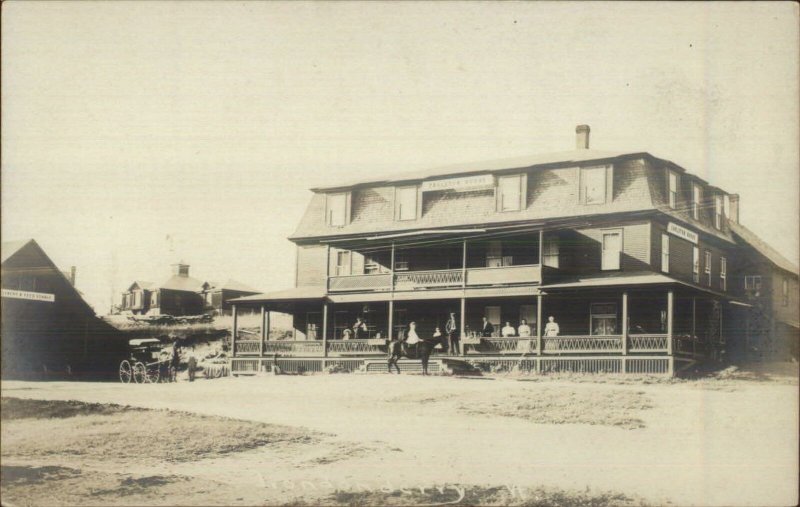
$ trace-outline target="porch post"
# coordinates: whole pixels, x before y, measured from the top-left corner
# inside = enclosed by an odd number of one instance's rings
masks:
[[[328,353],[327,341],[328,313],[328,303],[324,303],[323,308],[323,313],[322,317],[323,321],[323,333],[322,337],[323,341],[323,357],[327,357]]]
[[[232,306],[232,321],[231,344],[231,356],[235,358],[236,349],[235,347],[237,338],[238,328],[237,323],[238,325],[238,312],[237,307],[234,303]]]
[[[265,344],[264,344],[268,327],[268,318],[266,309],[265,305],[261,305],[261,320],[260,339],[259,356],[263,358]]]
[[[674,295],[673,290],[669,290],[667,293],[667,331],[668,337],[667,348],[667,352],[669,356],[673,356],[673,317]]]
[[[463,296],[460,301],[460,326],[461,340],[459,340],[460,351],[459,351],[462,356],[466,354],[466,345],[462,342],[466,336],[465,327],[465,299]]]
[[[395,244],[396,243],[392,242],[391,247],[390,273],[390,291],[394,293],[395,279],[395,274],[394,276],[395,268]],[[391,333],[390,336],[391,338]]]
[[[537,296],[537,311],[536,334],[536,351],[537,355],[541,355],[542,351],[542,311],[542,306],[543,298],[540,292]]]
[[[626,290],[622,294],[622,355],[627,355],[628,351],[628,294]]]
[[[462,288],[466,287],[466,271],[467,249],[467,240],[465,239],[463,240],[462,259]]]
[[[387,333],[388,339],[390,342],[393,338],[393,300],[390,299],[388,303],[388,328]]]

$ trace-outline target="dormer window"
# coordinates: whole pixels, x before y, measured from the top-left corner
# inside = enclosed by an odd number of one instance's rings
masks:
[[[518,211],[524,208],[526,179],[523,174],[516,174],[514,175],[502,176],[498,177],[497,186],[497,210],[502,212],[511,211]]]
[[[395,210],[395,216],[397,220],[414,220],[417,218],[418,206],[418,190],[417,186],[408,186],[406,187],[399,187],[396,189]]]
[[[612,166],[597,166],[593,167],[580,167],[580,193],[579,197],[582,204],[603,204],[611,200],[611,196]]]
[[[702,198],[702,187],[698,184],[692,184],[692,215],[695,220],[700,220],[700,213]]]
[[[348,221],[349,201],[349,193],[344,192],[340,193],[328,194],[326,201],[326,221],[329,226],[341,227],[346,225]]]
[[[722,229],[724,208],[723,199],[722,195],[717,194],[714,199],[715,204],[714,227],[720,230]]]
[[[678,173],[672,171],[668,171],[668,204],[671,209],[677,209],[678,191],[678,186],[679,180]]]

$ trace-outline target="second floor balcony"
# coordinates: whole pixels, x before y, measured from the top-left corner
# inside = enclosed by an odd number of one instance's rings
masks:
[[[400,247],[366,253],[337,251],[332,254],[331,267],[327,288],[329,292],[374,291],[411,291],[542,283],[539,244],[539,233],[512,238],[467,240],[422,247]],[[357,255],[359,260],[353,261]]]

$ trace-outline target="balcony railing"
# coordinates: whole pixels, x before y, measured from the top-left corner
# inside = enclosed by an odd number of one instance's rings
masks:
[[[256,355],[256,356],[260,354],[260,340],[238,340],[235,342],[236,350],[236,355]]]
[[[467,286],[477,286],[525,283],[541,283],[541,265],[531,265],[509,266],[485,268],[466,268],[466,284],[464,277],[465,270],[459,269],[408,271],[395,272],[393,284],[391,274],[376,274],[337,276],[330,277],[328,281],[328,291],[333,292],[360,291],[386,291],[391,290],[406,291]]]
[[[329,278],[328,287],[329,291],[333,292],[340,291],[367,290],[391,290],[391,274],[366,274],[362,275],[338,276]]]
[[[462,286],[463,282],[463,271],[460,269],[451,269],[447,270],[413,271],[395,273],[395,289],[400,290],[414,290],[432,288],[457,287]]]
[[[467,269],[466,286],[524,283],[537,283],[541,282],[541,269],[540,265],[520,265],[518,266],[509,266],[486,268],[471,268]]]

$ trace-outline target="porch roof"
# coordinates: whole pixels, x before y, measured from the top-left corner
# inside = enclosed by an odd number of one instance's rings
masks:
[[[310,301],[322,301],[326,295],[325,287],[307,286],[309,287],[299,287],[242,297],[229,300],[232,304],[241,304],[246,305],[264,303],[284,303]]]
[[[685,282],[659,273],[648,272],[626,273],[617,272],[576,278],[566,282],[542,286],[541,290],[545,293],[549,290],[556,289],[617,287],[624,286],[678,285],[724,298],[732,301],[737,300],[732,295],[716,291]]]

